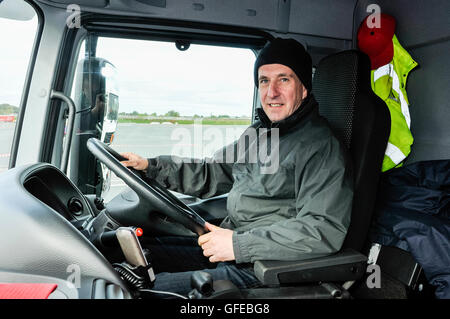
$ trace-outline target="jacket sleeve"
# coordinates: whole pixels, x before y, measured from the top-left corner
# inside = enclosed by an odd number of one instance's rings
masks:
[[[184,194],[202,198],[207,198],[223,194],[228,193],[233,185],[232,168],[233,163],[226,162],[225,154],[228,147],[234,147],[233,143],[215,153],[212,158],[206,158],[201,160],[174,156],[160,156],[148,159],[149,165],[147,171],[147,178],[155,179],[163,186],[171,190]]]
[[[266,226],[257,227],[247,231],[233,233],[233,247],[237,263],[252,262],[259,260],[300,260],[314,258],[334,253],[340,249],[344,240],[350,222],[353,194],[353,180],[351,163],[343,149],[337,140],[332,139],[301,154],[296,161],[295,174],[295,184],[296,190],[295,211],[296,215]]]

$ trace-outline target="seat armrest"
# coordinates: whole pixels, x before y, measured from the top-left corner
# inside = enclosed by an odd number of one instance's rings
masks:
[[[277,286],[285,284],[319,282],[342,282],[356,280],[362,277],[366,270],[367,260],[366,256],[352,249],[345,249],[333,255],[317,258],[299,261],[255,261],[254,266],[255,275],[265,286]]]

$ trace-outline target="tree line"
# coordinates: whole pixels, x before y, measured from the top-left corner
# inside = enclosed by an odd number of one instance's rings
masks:
[[[1,104],[0,105],[0,114],[6,115],[9,114],[17,114],[19,112],[19,108],[15,106],[5,103]]]
[[[183,117],[179,112],[172,110],[171,110],[163,114],[158,114],[155,112],[149,114],[145,112],[144,113],[140,113],[137,111],[135,111],[127,113],[128,112],[122,112],[118,114],[128,116],[144,117],[146,116],[159,117]],[[197,118],[231,118],[231,116],[227,115],[215,115],[205,116],[196,114],[192,116],[188,116],[186,117]]]

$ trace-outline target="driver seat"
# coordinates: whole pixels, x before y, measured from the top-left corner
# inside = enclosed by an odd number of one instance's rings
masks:
[[[359,51],[351,50],[337,53],[323,58],[318,65],[314,77],[312,91],[319,104],[319,113],[327,119],[335,133],[349,149],[354,168],[354,195],[350,227],[342,248],[338,253],[324,257],[300,261],[255,261],[254,266],[255,275],[266,287],[242,290],[238,293],[245,298],[332,298],[350,296],[346,289],[355,281],[362,278],[366,271],[368,249],[369,245],[365,245],[372,217],[376,195],[376,191],[385,151],[390,131],[390,115],[385,103],[372,92],[370,81],[370,61],[367,55]]]

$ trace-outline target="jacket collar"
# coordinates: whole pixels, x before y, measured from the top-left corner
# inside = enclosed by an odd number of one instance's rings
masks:
[[[298,124],[313,110],[317,110],[318,106],[317,102],[311,93],[302,103],[298,109],[292,114],[288,117],[280,121],[275,122],[271,122],[262,107],[257,108],[258,117],[261,123],[260,127],[267,128],[279,128],[280,135],[285,133]]]

